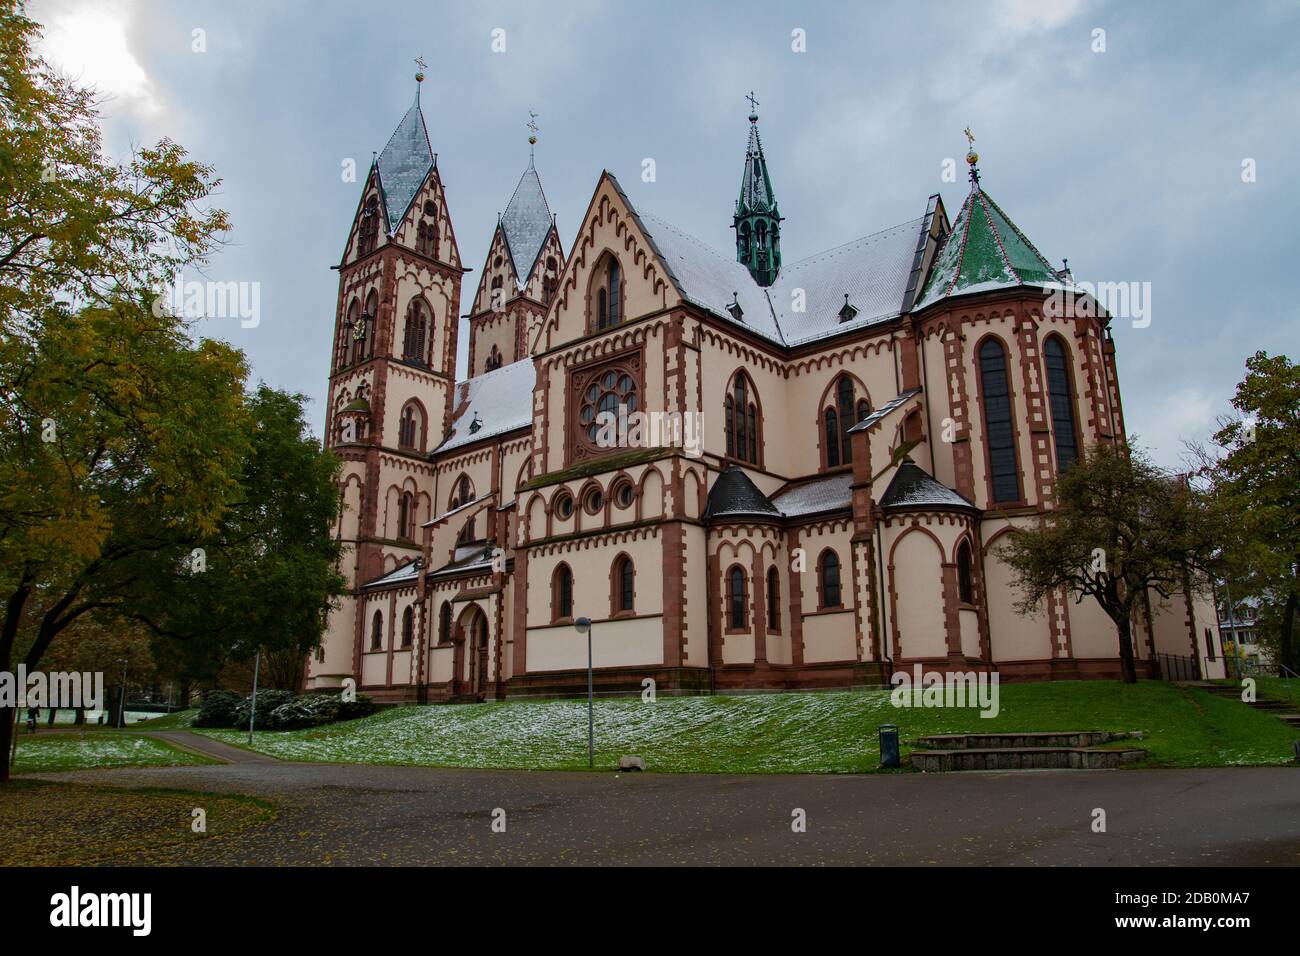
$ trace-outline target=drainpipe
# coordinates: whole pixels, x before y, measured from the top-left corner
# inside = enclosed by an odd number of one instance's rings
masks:
[[[890,649],[890,636],[888,632],[887,594],[885,578],[885,567],[883,559],[883,547],[880,523],[876,522],[875,533],[878,555],[878,573],[881,590],[880,600],[876,603],[880,614],[882,638],[882,657],[886,665],[886,685],[892,680],[893,664]]]

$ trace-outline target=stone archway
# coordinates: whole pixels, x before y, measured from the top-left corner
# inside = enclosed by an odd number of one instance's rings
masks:
[[[477,604],[469,604],[459,615],[454,631],[455,648],[453,665],[456,695],[481,700],[486,698],[490,681],[489,658],[489,627],[487,615]]]

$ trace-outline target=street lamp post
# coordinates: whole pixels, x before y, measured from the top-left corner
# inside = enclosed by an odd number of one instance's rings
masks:
[[[251,748],[253,742],[253,735],[256,707],[256,700],[260,662],[260,644],[256,650],[255,659],[255,668],[254,672],[250,708],[250,715],[248,737],[248,743]]]
[[[594,767],[594,726],[593,701],[592,621],[586,617],[580,617],[575,622],[575,627],[579,632],[587,635],[588,655],[587,673],[588,695],[588,721],[589,727],[588,740],[589,768]]]
[[[117,725],[119,729],[124,728],[124,712],[126,689],[128,660],[124,658],[118,661],[122,666],[122,682],[119,707],[119,716]]]

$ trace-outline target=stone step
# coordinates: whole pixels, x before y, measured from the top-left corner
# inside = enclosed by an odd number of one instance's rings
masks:
[[[1278,719],[1293,726],[1300,727],[1300,713],[1278,713],[1276,715]]]
[[[915,745],[928,750],[968,750],[973,749],[996,750],[1032,748],[1073,748],[1094,746],[1118,739],[1124,739],[1131,735],[1097,731],[1055,731],[1051,732],[1014,732],[979,734],[970,733],[929,735],[913,741]]]
[[[910,755],[913,767],[924,772],[944,772],[988,770],[1053,769],[1111,769],[1144,759],[1148,752],[1137,748],[1117,750],[1080,747],[1027,747],[1021,748],[970,749],[960,750],[913,750]]]

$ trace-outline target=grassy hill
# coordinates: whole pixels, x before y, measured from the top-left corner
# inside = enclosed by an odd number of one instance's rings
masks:
[[[974,709],[910,709],[893,707],[888,692],[874,692],[663,698],[649,704],[637,698],[596,702],[596,767],[611,768],[622,753],[644,756],[649,770],[671,772],[864,772],[878,769],[878,725],[896,723],[904,740],[931,733],[1054,730],[1143,731],[1150,757],[1145,766],[1226,766],[1288,763],[1297,732],[1269,715],[1204,692],[1152,680],[1133,685],[1099,681],[1004,685],[999,715],[986,720]],[[565,700],[394,708],[365,719],[308,730],[256,733],[254,749],[288,760],[487,768],[586,769],[586,701]],[[229,743],[244,744],[247,735],[236,731],[203,731]]]

